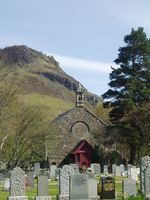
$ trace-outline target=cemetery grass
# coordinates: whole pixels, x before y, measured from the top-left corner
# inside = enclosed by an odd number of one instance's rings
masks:
[[[58,195],[58,182],[54,181],[53,181],[49,183],[49,191],[48,191],[50,196],[52,196],[52,200],[56,200],[56,195]],[[37,188],[36,184],[34,188],[27,188],[25,192],[25,195],[28,196],[28,200],[33,200],[36,195],[37,197],[37,191],[36,193],[37,189],[35,188]],[[0,185],[0,200],[7,200],[7,198],[9,194],[9,192],[3,191],[3,186],[1,182]]]

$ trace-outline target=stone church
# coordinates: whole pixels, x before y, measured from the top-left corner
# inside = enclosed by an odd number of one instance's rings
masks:
[[[66,112],[61,114],[52,121],[51,125],[51,129],[52,137],[48,137],[47,141],[52,140],[51,145],[47,145],[47,155],[51,163],[55,163],[59,166],[72,163],[79,164],[80,168],[84,163],[88,167],[92,161],[92,158],[94,150],[94,146],[96,142],[95,134],[101,134],[107,126],[106,123],[101,120],[94,114],[84,107],[84,93],[82,88],[78,87],[76,94],[76,106]]]

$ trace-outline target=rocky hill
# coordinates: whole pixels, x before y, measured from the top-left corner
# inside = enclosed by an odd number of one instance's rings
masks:
[[[75,98],[75,93],[77,89],[79,82],[72,77],[65,73],[61,68],[58,63],[53,56],[48,56],[38,51],[32,49],[26,46],[10,46],[12,47],[7,47],[3,49],[0,49],[0,67],[7,67],[11,71],[18,69],[20,75],[24,77],[26,81],[23,86],[24,92],[24,99],[25,103],[30,104],[34,104],[41,105],[48,115],[52,119],[60,113],[65,111],[70,108],[74,106]],[[98,96],[88,92],[86,88],[83,89],[85,90],[86,104],[87,106],[92,109],[93,105],[97,104],[101,100]]]

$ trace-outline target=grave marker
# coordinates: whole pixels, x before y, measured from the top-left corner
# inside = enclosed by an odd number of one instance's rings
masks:
[[[71,176],[70,177],[70,193],[69,197],[70,196],[69,200],[88,200],[89,198],[88,183],[88,176],[85,174],[76,174]]]
[[[59,177],[59,194],[58,199],[60,200],[64,200],[65,197],[65,200],[69,200],[69,177],[74,174],[74,168],[72,168],[72,167],[68,165],[64,165],[62,169],[60,170]]]
[[[129,179],[124,179],[122,182],[122,189],[124,197],[127,197],[133,195],[135,196],[137,194],[136,187],[136,181],[128,178]]]
[[[28,197],[24,195],[25,193],[25,173],[21,168],[17,167],[12,170],[14,171],[11,171],[10,178],[10,197],[9,195],[8,200],[28,200]]]
[[[37,195],[36,200],[51,200],[51,196],[48,195],[48,177],[46,176],[38,176],[37,192]]]
[[[144,176],[144,189],[146,198],[150,199],[150,167],[148,167],[145,169]]]
[[[102,177],[101,180],[101,199],[115,199],[115,182],[114,178],[110,177]]]

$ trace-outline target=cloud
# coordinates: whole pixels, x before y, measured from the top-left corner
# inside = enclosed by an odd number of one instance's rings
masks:
[[[60,55],[51,53],[48,53],[48,55],[54,56],[55,59],[59,62],[61,67],[70,68],[78,69],[83,71],[87,70],[86,71],[106,73],[110,73],[111,71],[111,66],[113,66],[114,68],[115,65],[111,63],[106,63],[93,61],[81,59],[65,56]]]

